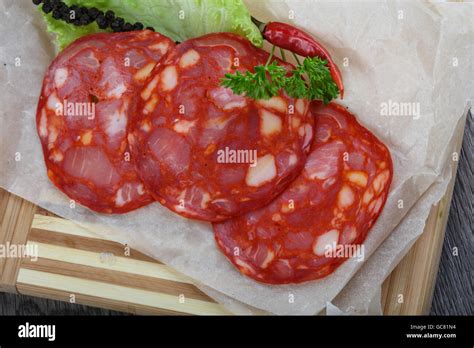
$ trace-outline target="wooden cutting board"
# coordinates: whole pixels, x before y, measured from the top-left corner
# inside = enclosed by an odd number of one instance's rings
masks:
[[[138,314],[229,314],[226,310],[194,286],[191,280],[146,255],[115,242],[102,239],[91,231],[85,229],[73,222],[56,216],[8,192],[0,190],[0,215],[1,219],[0,244],[25,244],[38,250],[38,257],[36,261],[29,258],[0,258],[0,290],[28,295],[84,304]],[[385,314],[427,314],[430,308],[447,219],[452,189],[451,184],[449,191],[439,204],[432,209],[423,234],[410,251],[385,282],[383,288],[383,306]],[[399,303],[399,295],[403,295],[403,303]]]
[[[116,242],[103,239],[92,231],[83,228],[71,221],[59,217],[0,188],[0,245],[23,244],[38,250],[38,259],[34,261],[28,258],[0,258],[0,291],[16,293],[100,307],[138,314],[180,314],[207,315],[230,314],[224,307],[214,301],[193,285],[192,280],[151,258]],[[443,199],[431,209],[424,232],[404,258],[385,281],[382,288],[382,307],[385,314],[429,314],[454,184],[455,168],[453,178]],[[455,148],[459,151],[463,132],[461,127]]]

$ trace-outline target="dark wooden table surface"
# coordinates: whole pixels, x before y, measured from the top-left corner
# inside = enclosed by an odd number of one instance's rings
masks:
[[[431,312],[432,315],[474,315],[474,305],[472,275],[474,268],[473,249],[473,185],[474,181],[473,172],[474,161],[473,156],[473,137],[474,123],[469,113],[465,129],[461,156],[449,216],[445,240],[443,248]],[[0,293],[0,315],[127,315],[123,313],[85,306],[81,305],[11,294]]]

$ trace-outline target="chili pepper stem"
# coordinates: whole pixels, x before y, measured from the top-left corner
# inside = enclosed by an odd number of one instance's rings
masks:
[[[275,50],[276,46],[273,46],[269,57],[268,58],[267,62],[266,62],[265,66],[268,66],[270,63],[274,55]]]
[[[260,31],[261,32],[263,33],[265,29],[266,23],[262,22],[255,18],[256,17],[251,16],[251,19],[253,23],[257,26]]]
[[[295,53],[292,53],[293,56],[298,64],[299,65],[301,65],[300,61],[298,57]]]
[[[285,54],[285,51],[281,48],[280,47],[280,51],[283,61],[286,62],[287,62]]]

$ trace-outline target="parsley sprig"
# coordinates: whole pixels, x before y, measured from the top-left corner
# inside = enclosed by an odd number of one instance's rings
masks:
[[[271,62],[274,51],[274,47],[272,52],[265,65],[260,65],[255,67],[254,72],[246,71],[244,74],[238,71],[234,74],[226,74],[221,81],[221,85],[231,89],[236,95],[245,95],[250,98],[258,100],[263,99],[267,100],[272,97],[277,96],[282,88],[290,97],[312,100],[321,100],[326,104],[338,96],[339,90],[332,78],[326,61],[316,57],[311,58],[307,57],[301,64],[298,59],[298,65],[289,74],[284,67],[278,65],[276,61]]]
[[[222,79],[222,86],[229,88],[236,94],[240,95],[244,94],[253,99],[268,99],[272,96],[278,95],[279,91],[283,86],[284,79],[287,72],[282,66],[277,65],[277,61],[265,66],[261,65],[256,67],[254,73],[247,71],[243,74],[238,71],[234,74],[226,74],[224,79]]]

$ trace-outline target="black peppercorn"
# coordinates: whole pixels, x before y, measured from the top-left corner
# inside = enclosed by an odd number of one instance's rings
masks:
[[[123,30],[126,31],[132,31],[133,29],[133,25],[129,23],[125,23],[123,27]]]
[[[51,5],[49,4],[44,4],[42,8],[43,12],[47,14],[49,14],[53,9]]]
[[[43,4],[42,11],[48,14],[52,12],[52,16],[54,19],[61,20],[76,26],[82,26],[87,25],[95,21],[100,29],[107,29],[109,26],[115,32],[119,32],[137,30],[144,30],[144,26],[141,22],[131,23],[126,23],[124,19],[116,16],[113,10],[109,10],[104,13],[104,12],[95,7],[89,8],[83,6],[73,5],[69,7],[67,4],[60,0],[32,0],[33,4],[38,5]],[[147,30],[155,31],[153,27],[146,27]]]
[[[115,13],[113,11],[109,10],[105,13],[106,20],[107,18],[109,21],[113,21],[115,18]]]
[[[83,14],[80,18],[80,24],[82,25],[86,25],[90,24],[93,20],[92,21],[88,14]]]
[[[62,1],[58,0],[50,0],[51,2],[51,4],[53,8],[53,10],[57,9],[62,3]]]
[[[109,22],[108,21],[105,17],[105,15],[101,14],[96,18],[96,21],[100,29],[105,29],[109,26]]]
[[[78,17],[78,8],[76,5],[72,5],[69,9],[67,18],[66,19],[67,22],[69,23],[73,23]],[[69,21],[68,19],[69,17]]]
[[[134,24],[133,27],[134,30],[141,30],[145,27],[144,26],[142,23],[138,22]]]
[[[57,10],[61,12],[62,13],[63,13],[70,8],[65,4],[66,3],[60,2],[55,8],[55,10]]]
[[[97,8],[93,7],[88,10],[88,14],[91,18],[95,20],[98,16],[102,12],[103,15],[103,12],[98,10]]]
[[[58,20],[62,18],[63,14],[60,10],[56,9],[55,9],[52,14],[53,18]]]
[[[70,14],[70,10],[68,6],[64,4],[63,3],[63,7],[62,5],[59,9],[56,10],[60,11],[61,15],[61,19],[65,21],[69,18]]]
[[[123,31],[123,27],[125,23],[123,19],[121,18],[115,18],[111,23],[111,27],[114,32],[119,32]]]
[[[80,18],[81,17],[89,11],[84,7],[79,7],[77,10],[76,17]]]

